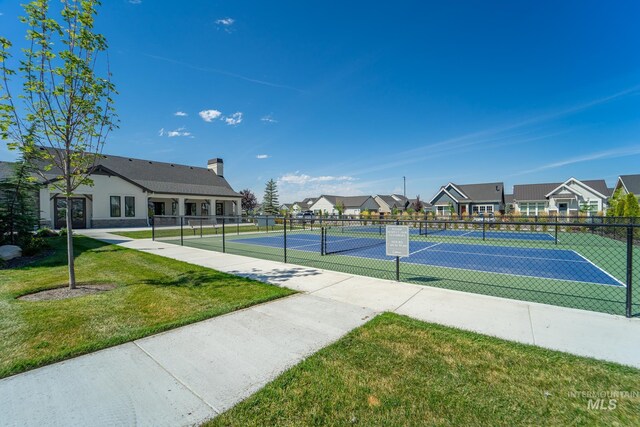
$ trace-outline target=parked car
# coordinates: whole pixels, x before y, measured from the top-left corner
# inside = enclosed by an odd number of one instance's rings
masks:
[[[313,211],[309,210],[300,212],[296,215],[296,219],[302,219],[309,220],[314,219],[314,215]]]
[[[479,213],[474,216],[473,221],[476,222],[495,222],[495,218],[494,214],[490,212],[491,213]]]

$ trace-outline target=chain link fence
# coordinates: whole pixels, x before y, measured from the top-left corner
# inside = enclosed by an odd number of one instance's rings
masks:
[[[640,315],[640,297],[633,289],[640,275],[640,253],[635,249],[640,242],[640,227],[636,219],[601,217],[504,217],[499,220],[483,218],[460,219],[442,218],[435,219],[323,218],[292,218],[268,216],[244,217],[176,217],[165,216],[153,218],[153,239],[181,245],[391,280],[396,280],[435,287],[622,315],[629,317]],[[408,226],[409,240],[409,256],[400,258],[386,256],[386,228],[389,224]]]

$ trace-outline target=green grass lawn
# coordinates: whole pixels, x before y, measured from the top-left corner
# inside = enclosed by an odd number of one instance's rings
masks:
[[[189,264],[100,242],[84,237],[75,238],[77,281],[84,283],[111,283],[117,285],[116,289],[103,293],[65,300],[33,302],[16,300],[17,296],[65,285],[67,278],[66,245],[63,239],[52,239],[55,255],[21,268],[0,271],[0,378],[56,361],[129,341],[161,331],[215,316],[291,294],[292,291]]]
[[[264,425],[292,426],[395,425],[487,426],[540,425],[640,425],[640,370],[520,344],[414,320],[393,314],[383,314],[292,368],[252,396],[208,423],[207,426],[241,426]],[[581,395],[585,393],[630,392],[636,397],[618,397],[613,410],[588,408],[589,398]],[[611,404],[607,396],[605,406]]]

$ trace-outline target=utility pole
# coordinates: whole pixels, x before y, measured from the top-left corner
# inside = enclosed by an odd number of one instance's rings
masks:
[[[403,176],[403,195],[406,199],[406,176]]]

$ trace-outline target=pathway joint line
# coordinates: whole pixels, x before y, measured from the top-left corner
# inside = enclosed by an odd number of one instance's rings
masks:
[[[531,332],[532,336],[533,345],[538,345],[536,344],[536,340],[531,314],[531,307],[528,303],[527,305],[527,310],[530,327]]]
[[[402,307],[415,297],[416,295],[422,291],[424,290],[422,289],[418,289],[417,291],[406,300],[393,310],[394,313],[397,313],[400,308]]]
[[[214,412],[216,416],[221,414],[221,411],[216,408],[188,386],[187,384],[175,376],[158,361],[154,357],[138,344],[136,339],[136,341],[131,342],[139,349],[156,364],[172,378],[188,390],[192,394],[196,397],[207,406],[211,408]]]

